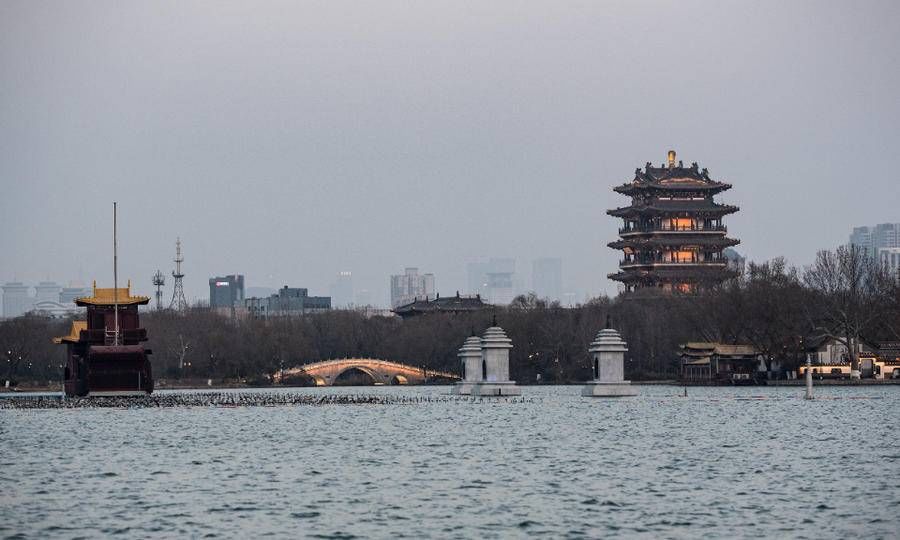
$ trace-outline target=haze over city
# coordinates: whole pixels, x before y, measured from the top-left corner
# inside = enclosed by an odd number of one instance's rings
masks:
[[[533,258],[561,257],[565,290],[584,297],[617,291],[606,275],[615,271],[621,254],[609,248],[620,222],[604,213],[629,201],[611,190],[649,160],[659,166],[670,149],[734,187],[720,198],[742,209],[728,219],[729,234],[741,240],[737,250],[752,261],[784,256],[794,265],[810,264],[817,250],[845,243],[852,227],[900,219],[894,157],[900,145],[897,54],[900,5],[891,2],[842,3],[807,2],[599,4],[442,3],[268,2],[262,5],[209,2],[75,3],[10,1],[0,4],[0,280],[111,282],[111,201],[120,208],[120,278],[134,280],[136,292],[150,295],[152,273],[172,271],[176,236],[184,242],[185,291],[191,300],[207,297],[209,276],[243,273],[249,287],[307,286],[312,294],[326,294],[339,271],[352,271],[355,289],[370,291],[374,303],[388,305],[388,277],[411,265],[436,275],[436,290],[445,296],[466,289],[466,264],[491,257],[514,257],[526,289]]]

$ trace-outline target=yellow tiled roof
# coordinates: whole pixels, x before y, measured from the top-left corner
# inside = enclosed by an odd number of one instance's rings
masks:
[[[75,299],[75,303],[80,306],[91,305],[112,305],[117,302],[120,305],[146,304],[149,303],[149,297],[143,296],[131,296],[130,291],[130,280],[128,286],[123,288],[97,288],[94,281],[93,294],[91,297],[83,297]]]
[[[87,321],[82,321],[72,321],[72,324],[69,335],[65,336],[53,338],[53,343],[60,344],[64,342],[77,342],[80,337],[80,330],[87,330]]]

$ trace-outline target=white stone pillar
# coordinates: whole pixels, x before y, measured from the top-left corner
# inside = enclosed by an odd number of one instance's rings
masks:
[[[609,328],[609,321],[607,321],[607,327],[599,332],[595,339],[590,345],[589,352],[592,360],[593,380],[584,386],[581,396],[598,397],[620,397],[637,395],[637,391],[628,381],[624,380],[624,355],[627,350],[627,345],[616,330]]]
[[[511,341],[500,327],[494,322],[493,326],[487,329],[482,339],[482,372],[484,380],[476,384],[472,389],[472,395],[481,396],[512,396],[521,394],[521,388],[516,385],[514,381],[509,380],[509,349],[513,348]]]
[[[462,381],[456,383],[452,390],[452,394],[465,395],[471,395],[473,386],[482,380],[482,339],[473,335],[466,340],[462,348],[459,349],[458,357],[459,357],[464,369],[464,377]]]

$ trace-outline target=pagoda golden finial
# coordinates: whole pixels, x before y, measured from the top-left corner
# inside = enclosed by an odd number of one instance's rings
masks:
[[[669,169],[670,168],[674,168],[675,165],[676,153],[674,150],[670,150],[669,149],[667,159]]]

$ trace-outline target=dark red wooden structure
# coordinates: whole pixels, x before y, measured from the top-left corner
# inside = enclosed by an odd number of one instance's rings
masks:
[[[74,303],[87,308],[85,321],[73,321],[69,335],[58,338],[54,342],[67,345],[67,357],[64,380],[66,396],[110,396],[145,395],[153,392],[153,382],[151,366],[148,356],[152,352],[141,344],[148,339],[146,330],[140,327],[138,306],[149,303],[149,297],[131,296],[130,287],[115,289],[98,289],[95,282],[92,297],[77,298]]]

